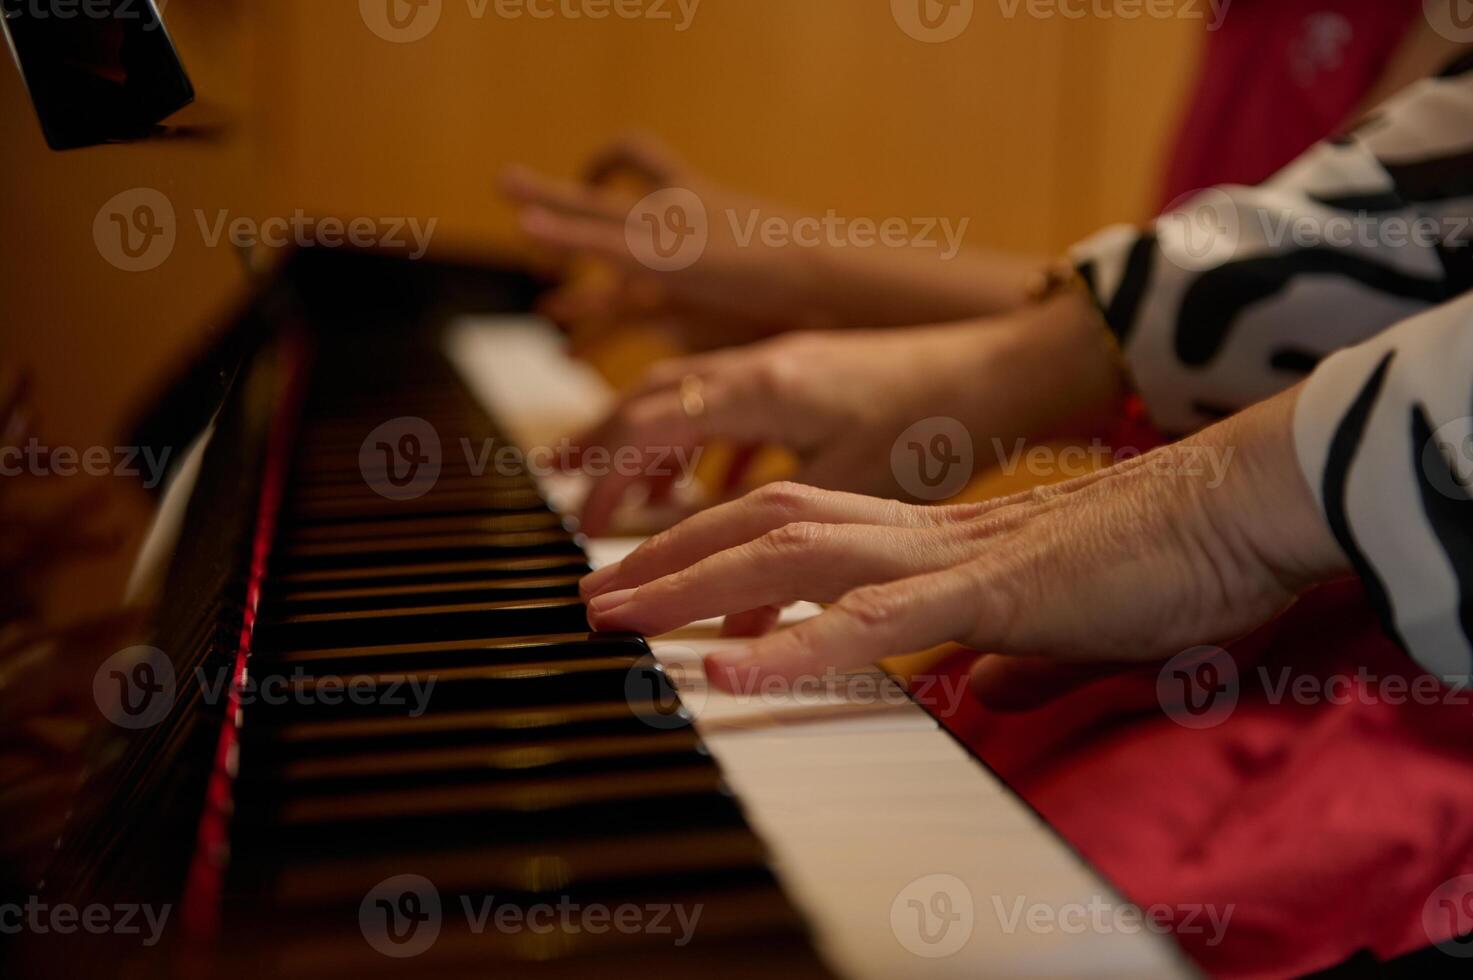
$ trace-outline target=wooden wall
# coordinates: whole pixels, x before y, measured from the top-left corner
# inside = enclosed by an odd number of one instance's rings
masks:
[[[999,0],[977,0],[969,29],[947,44],[922,43],[901,32],[885,0],[702,0],[687,31],[660,20],[512,19],[496,15],[497,0],[441,0],[440,22],[422,41],[392,44],[367,28],[358,0],[168,0],[166,18],[200,93],[200,103],[183,114],[191,138],[54,153],[45,148],[15,70],[0,66],[0,218],[4,251],[0,269],[0,363],[28,363],[38,373],[43,432],[54,444],[110,444],[126,416],[183,350],[198,344],[244,283],[237,254],[204,243],[193,214],[290,215],[438,218],[437,246],[480,251],[514,243],[509,211],[496,197],[492,180],[502,164],[516,160],[570,175],[587,152],[620,130],[640,126],[661,133],[718,178],[803,208],[861,215],[969,218],[972,242],[1036,252],[1054,251],[1106,221],[1142,219],[1154,198],[1163,140],[1173,125],[1191,72],[1201,22],[1032,19]],[[164,190],[176,207],[179,239],[170,258],[155,271],[130,273],[109,266],[93,243],[92,224],[101,205],[119,191],[142,186]]]

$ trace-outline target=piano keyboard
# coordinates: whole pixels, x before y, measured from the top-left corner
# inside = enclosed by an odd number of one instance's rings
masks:
[[[1121,910],[1124,901],[1020,800],[878,669],[841,691],[738,697],[707,689],[698,661],[733,641],[720,640],[716,622],[704,622],[651,641],[653,651],[679,683],[699,736],[720,765],[747,818],[767,845],[779,877],[815,932],[815,944],[835,973],[853,980],[889,980],[893,978],[1066,977],[1171,978],[1197,975],[1168,938],[1143,930],[1031,928],[1016,913],[1036,906],[1058,915],[1093,907]],[[447,335],[446,352],[472,391],[522,447],[545,445],[601,417],[613,396],[594,372],[566,357],[560,335],[544,321],[522,317],[477,317],[461,320]],[[541,488],[562,507],[574,508],[583,490],[577,478],[554,475]],[[638,541],[605,539],[588,545],[594,565],[621,559]],[[802,603],[784,612],[785,623],[818,611]]]
[[[452,326],[443,357],[422,341],[355,345],[351,332],[319,350],[263,577],[240,713],[222,800],[209,796],[230,835],[218,854],[181,837],[176,849],[223,871],[219,893],[180,911],[220,908],[221,943],[204,938],[211,970],[246,976],[317,977],[335,972],[432,976],[795,976],[851,978],[1180,977],[1196,975],[1169,939],[1142,929],[1065,927],[1070,910],[1125,907],[1113,889],[879,669],[855,673],[841,689],[739,698],[705,688],[698,662],[723,644],[709,621],[657,639],[587,633],[575,584],[591,565],[619,559],[637,540],[583,541],[561,519],[582,493],[577,478],[469,466],[459,442],[542,446],[604,411],[612,394],[592,372],[565,358],[557,332],[532,318],[480,317]],[[186,465],[168,490],[134,581],[158,576],[146,559],[169,555],[216,468]],[[129,898],[156,894],[130,888],[155,854],[171,858],[148,806],[130,791],[131,769],[116,781],[137,844],[114,888]],[[408,416],[430,425],[442,449],[434,480],[374,468],[377,443],[418,452],[403,436],[424,434]],[[74,834],[64,894],[86,894],[112,839],[111,802],[92,832]],[[231,453],[214,428],[191,456]],[[199,727],[145,733],[178,742]],[[199,780],[161,782],[187,798]],[[170,818],[166,833],[189,835],[193,829]],[[800,604],[785,620],[816,612]]]
[[[319,975],[322,969],[458,971],[516,976],[615,975],[658,969],[725,974],[763,967],[789,975],[825,975],[809,944],[806,926],[770,870],[767,854],[641,637],[589,634],[576,583],[589,569],[583,550],[525,472],[474,471],[457,447],[505,439],[435,351],[377,349],[371,357],[339,348],[318,354],[277,523],[253,638],[242,718],[224,919],[230,947],[267,975]],[[388,419],[412,415],[431,425],[446,450],[434,484],[407,499],[388,470],[368,477],[360,453],[367,435]]]

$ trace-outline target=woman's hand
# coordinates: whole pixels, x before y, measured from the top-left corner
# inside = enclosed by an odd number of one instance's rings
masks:
[[[519,207],[520,228],[534,241],[561,256],[597,260],[606,266],[601,276],[573,276],[541,299],[538,311],[561,325],[634,319],[657,322],[676,332],[686,349],[699,350],[746,342],[794,328],[831,326],[822,310],[815,308],[809,267],[803,255],[766,247],[756,237],[744,248],[732,235],[724,213],[785,215],[784,209],[769,202],[745,198],[692,170],[667,146],[645,135],[624,137],[592,157],[580,181],[557,180],[522,167],[509,167],[501,176],[502,191]],[[645,195],[676,187],[694,196],[706,211],[708,239],[701,258],[686,268],[660,272],[642,263],[625,234],[631,210]]]
[[[1011,311],[1024,302],[1028,285],[1044,265],[1033,259],[976,251],[958,253],[959,241],[941,241],[941,224],[957,236],[970,224],[959,215],[909,220],[900,216],[865,216],[869,227],[902,222],[909,230],[897,236],[850,233],[836,201],[807,213],[739,193],[688,167],[671,149],[647,135],[625,137],[594,156],[579,181],[558,180],[521,167],[508,168],[501,177],[502,191],[518,206],[520,226],[531,239],[562,257],[592,259],[602,266],[603,276],[573,276],[543,299],[539,310],[561,325],[634,319],[661,323],[676,332],[688,350],[701,350],[754,340],[790,330],[896,326],[959,320]],[[673,193],[658,205],[697,203],[704,216],[705,249],[691,263],[658,270],[648,263],[647,249],[633,247],[648,217],[660,228],[664,214],[640,214],[635,205],[660,190]]]
[[[715,685],[737,691],[764,677],[796,678],[953,642],[985,651],[1089,666],[1163,659],[1193,645],[1224,641],[1252,629],[1286,606],[1301,589],[1347,571],[1346,562],[1318,511],[1293,455],[1291,422],[1295,389],[1187,440],[1070,483],[981,505],[927,508],[782,484],[705,512],[650,540],[621,563],[590,574],[583,586],[594,628],[659,634],[700,618],[728,614],[728,633],[764,634],[774,625],[778,608],[799,599],[833,604],[822,615],[707,661]],[[1220,485],[1215,485],[1209,460],[1228,461]]]
[[[620,402],[605,422],[577,439],[569,461],[578,467],[594,448],[615,458],[633,448],[649,466],[624,465],[596,479],[583,510],[583,529],[593,535],[604,533],[624,495],[638,483],[660,488],[657,463],[714,439],[785,447],[800,459],[797,482],[894,497],[907,495],[890,464],[895,440],[914,424],[936,416],[954,418],[968,430],[978,452],[989,451],[995,437],[1005,444],[1105,410],[1118,394],[1119,374],[1097,317],[1083,296],[1069,296],[1000,319],[972,323],[890,330],[791,334],[750,346],[663,362]]]

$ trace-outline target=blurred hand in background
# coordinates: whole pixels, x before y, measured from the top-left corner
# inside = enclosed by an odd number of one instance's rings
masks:
[[[520,207],[520,228],[562,266],[563,282],[543,299],[540,312],[562,325],[652,321],[672,331],[685,349],[697,351],[755,340],[788,330],[895,326],[953,321],[1009,311],[1024,302],[1028,283],[1042,263],[1026,258],[942,248],[929,236],[924,244],[835,243],[823,237],[807,243],[770,238],[759,230],[767,221],[791,231],[829,216],[830,209],[805,215],[783,205],[743,195],[694,170],[661,142],[643,134],[624,138],[594,155],[578,181],[561,180],[517,166],[502,174],[502,190]],[[662,190],[679,192],[704,210],[707,239],[701,256],[683,268],[660,272],[641,260],[625,232],[633,211],[645,196]]]

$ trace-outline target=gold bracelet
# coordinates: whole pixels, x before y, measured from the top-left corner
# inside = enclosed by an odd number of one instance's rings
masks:
[[[1029,305],[1042,305],[1067,294],[1077,293],[1085,300],[1098,326],[1098,331],[1119,374],[1125,390],[1131,392],[1137,390],[1124,352],[1114,332],[1110,327],[1092,289],[1073,263],[1067,259],[1061,259],[1040,270],[1027,286],[1026,294]]]

